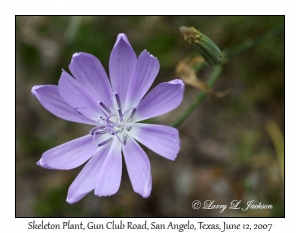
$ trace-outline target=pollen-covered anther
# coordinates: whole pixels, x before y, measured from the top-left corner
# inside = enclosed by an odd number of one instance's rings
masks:
[[[132,120],[134,115],[136,111],[136,108],[133,108],[129,118],[128,117],[128,121],[131,121]]]
[[[118,94],[116,93],[114,93],[115,98],[119,109],[122,110],[122,107],[120,99]]]
[[[123,117],[121,109],[118,109],[118,112],[121,123],[123,121]]]

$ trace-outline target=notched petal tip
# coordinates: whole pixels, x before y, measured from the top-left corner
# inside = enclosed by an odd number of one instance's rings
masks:
[[[181,85],[181,89],[183,89],[185,87],[185,83],[180,79],[176,79],[171,81],[170,81],[167,83],[174,84],[180,84]]]
[[[120,33],[117,35],[117,39],[122,38],[126,38],[127,40],[127,37],[125,33]]]
[[[36,164],[39,166],[43,168],[49,169],[53,169],[53,168],[49,166],[45,163],[43,162],[42,157]]]
[[[66,71],[63,69],[62,68],[60,78],[58,82],[60,82],[61,79],[63,75]]]
[[[150,171],[150,175],[147,180],[149,181],[145,184],[144,189],[145,190],[139,191],[134,189],[135,192],[144,198],[149,198],[151,194],[152,188],[152,178],[151,173]]]
[[[41,161],[42,159],[39,160],[39,162],[38,160],[36,164],[39,166],[41,166],[42,162]]]
[[[71,64],[76,58],[77,60],[80,56],[82,57],[86,56],[84,57],[92,57],[90,56],[95,57],[94,55],[84,52],[77,52],[72,55]]]
[[[151,170],[150,172],[150,176],[146,185],[145,184],[144,194],[141,196],[144,198],[149,198],[151,194],[152,188],[152,181]]]
[[[70,189],[70,187],[67,195],[66,202],[69,204],[73,204],[79,201],[85,197],[90,191],[77,195],[73,195],[75,194],[71,192]]]
[[[131,45],[129,41],[127,36],[125,36],[127,35],[123,33],[119,33],[117,37],[117,39],[115,43],[114,47],[116,47],[116,45],[124,41],[124,42],[130,46],[131,48]]]
[[[150,197],[151,195],[151,189],[150,191],[143,194],[139,193],[138,194],[142,196],[144,199],[145,197],[145,199]]]
[[[145,50],[142,51],[141,55],[144,54],[146,54],[150,57],[156,60],[158,61],[156,62],[159,62],[157,57],[156,57],[150,53],[150,52],[145,49]]]
[[[39,88],[41,86],[39,85],[34,85],[31,90],[32,93],[35,93],[35,90]]]
[[[143,199],[144,197],[145,199],[150,197],[151,193],[150,191],[149,193],[143,196],[142,194]]]
[[[72,56],[72,58],[74,58],[80,55],[82,52],[75,52]]]
[[[67,203],[72,205],[72,204],[76,203],[76,200],[72,198],[67,197],[66,200]]]
[[[141,192],[134,190],[135,192],[144,198],[149,198],[151,194],[152,188],[152,177],[150,181],[145,187],[145,191],[144,189],[143,192]]]
[[[69,195],[67,196],[66,201],[67,203],[72,205],[73,204],[74,204],[80,200],[85,196],[85,194],[77,197],[69,197]]]
[[[173,128],[177,131],[177,135],[174,139],[174,144],[175,142],[174,146],[176,146],[177,150],[176,155],[175,153],[172,161],[175,161],[177,157],[180,150],[181,141],[179,135],[179,131],[175,128]]]
[[[35,91],[44,85],[36,85],[32,87],[31,92],[37,99],[39,99],[38,96],[37,92]]]
[[[119,40],[124,40],[127,44],[131,46],[129,41],[125,33],[119,33],[117,37],[116,43],[115,43],[114,47],[121,41]]]
[[[82,52],[77,52],[72,55],[71,63],[72,63],[74,59],[82,54]]]
[[[180,141],[179,134],[175,139],[174,141],[175,143],[178,147],[178,151],[179,151],[180,145]]]
[[[58,84],[60,82],[64,75],[69,75],[63,68],[62,71],[59,81],[58,79]]]
[[[101,192],[96,192],[96,188],[94,191],[94,195],[98,197],[108,197],[114,195],[119,191],[117,190],[113,192],[103,194],[102,192],[100,193]]]
[[[175,161],[178,155],[179,150],[179,146],[177,149],[177,151],[172,157],[170,156],[166,159],[168,159],[172,161]]]

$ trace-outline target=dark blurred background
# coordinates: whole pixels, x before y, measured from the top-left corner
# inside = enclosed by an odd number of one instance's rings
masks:
[[[197,52],[185,41],[178,29],[180,25],[193,26],[214,40],[222,50],[229,49],[246,41],[263,35],[284,23],[284,17],[278,16],[127,16],[76,17],[63,16],[21,16],[16,18],[16,127],[16,217],[48,216],[75,217],[83,216],[92,217],[110,216],[173,217],[233,216],[278,217],[284,216],[284,177],[282,163],[283,159],[284,111],[284,31],[270,39],[234,56],[226,63],[214,90],[219,91],[230,90],[230,94],[222,98],[208,97],[179,128],[182,148],[175,162],[169,161],[146,149],[151,162],[153,181],[152,195],[148,199],[144,199],[133,192],[124,164],[121,186],[117,194],[110,197],[96,197],[92,192],[79,202],[73,205],[67,204],[65,200],[69,186],[75,178],[82,167],[69,171],[46,170],[35,165],[44,151],[86,134],[91,127],[62,120],[47,112],[31,93],[32,85],[52,84],[56,85],[63,69],[67,70],[73,53],[81,51],[91,53],[98,57],[107,71],[110,53],[118,33],[125,32],[137,54],[146,49],[159,59],[161,67],[155,84],[175,78],[175,68],[180,61],[189,56],[198,56]],[[255,204],[263,203],[274,206],[272,210],[226,210],[222,213],[218,210],[195,210],[190,206],[195,199],[202,201],[215,200],[215,204],[229,204],[233,200],[241,200],[244,208],[247,201],[255,200]],[[171,124],[192,102],[199,92],[196,88],[187,86],[182,105],[172,112],[153,119],[152,123]],[[203,81],[208,79],[213,68],[207,67],[196,75]]]

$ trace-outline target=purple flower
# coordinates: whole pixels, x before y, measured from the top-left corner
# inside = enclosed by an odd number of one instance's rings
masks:
[[[122,153],[124,157],[127,169],[134,191],[145,198],[149,197],[152,189],[152,179],[149,159],[137,142],[138,141],[161,156],[174,161],[180,149],[180,142],[178,130],[172,127],[162,125],[138,123],[137,122],[169,112],[178,106],[182,101],[184,89],[184,83],[179,79],[159,84],[144,97],[152,84],[159,71],[159,60],[145,50],[137,57],[125,34],[119,34],[111,54],[109,64],[110,82],[102,65],[98,59],[90,54],[80,52],[74,54],[69,67],[73,77],[63,70],[58,85],[44,85],[32,87],[32,93],[49,112],[65,120],[86,124],[94,126],[87,135],[73,140],[45,152],[37,163],[41,167],[49,169],[57,169],[66,170],[75,168],[88,161],[70,187],[68,191],[67,202],[72,204],[78,201],[93,190],[96,196],[109,196],[115,194],[119,189],[122,171]]]

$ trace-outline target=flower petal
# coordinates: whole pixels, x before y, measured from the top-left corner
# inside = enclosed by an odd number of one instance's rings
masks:
[[[112,87],[114,92],[117,92],[121,101],[122,106],[124,106],[127,91],[130,80],[137,61],[136,55],[129,42],[125,34],[119,34],[115,45],[111,53],[110,57],[109,66],[109,70]]]
[[[58,90],[58,86],[54,85],[43,85],[39,86],[33,86],[32,91],[31,89],[32,94],[36,97],[43,106],[43,107],[56,116],[69,121],[87,124],[94,125],[96,124],[96,122],[80,114],[76,111],[68,104],[66,102],[60,95]]]
[[[41,159],[38,165],[43,166],[41,167],[47,168],[63,170],[67,170],[75,168],[81,165],[89,159],[96,152],[97,148],[96,143],[93,143],[93,135],[87,135],[73,140],[51,149],[47,151],[43,154]]]
[[[132,128],[129,132],[131,136],[147,147],[151,150],[164,157],[171,160],[175,160],[179,151],[180,145],[180,140],[178,130],[172,127],[163,125],[152,124],[132,123]]]
[[[93,97],[97,100],[103,102],[107,105],[109,104],[112,94],[111,88],[108,77],[100,61],[94,56],[90,54],[81,52],[73,54],[72,60],[69,66],[70,71],[77,81],[88,90]]]
[[[82,114],[89,118],[94,120],[97,121],[101,112],[101,110],[100,106],[90,93],[77,81],[71,76],[66,72],[63,70],[58,86],[59,92],[63,99],[77,111]]]
[[[107,155],[98,175],[96,186],[94,191],[95,195],[100,196],[109,196],[115,194],[118,190],[120,186],[122,171],[122,163],[121,146],[120,142],[116,139],[114,139],[111,146],[110,150]]]
[[[159,63],[158,59],[145,50],[139,55],[132,77],[129,84],[126,98],[126,102],[127,106],[125,108],[138,106],[137,105],[149,89],[156,77],[158,73],[159,69]]]
[[[139,194],[143,197],[146,198],[150,196],[152,188],[152,180],[150,164],[149,158],[135,140],[128,136],[128,138],[126,146],[123,146],[123,152],[127,169],[134,191]]]
[[[53,169],[53,168],[49,166],[45,163],[44,164],[42,157],[36,164],[41,167],[48,169]]]
[[[117,39],[115,43],[114,47],[117,45],[120,40],[121,39],[122,39],[128,44],[131,46],[129,41],[127,37],[124,33],[120,33],[117,35]]]
[[[179,106],[183,99],[184,85],[183,80],[178,79],[168,82],[162,83],[158,85],[146,95],[144,99],[140,103],[137,108],[136,113],[133,119],[135,122],[161,115],[170,111]]]
[[[81,199],[90,192],[95,189],[96,184],[100,170],[106,157],[106,156],[110,149],[112,144],[107,144],[107,145],[100,147],[99,148],[98,152],[90,159],[84,167],[70,186],[68,192],[67,201],[69,204],[73,204]]]

